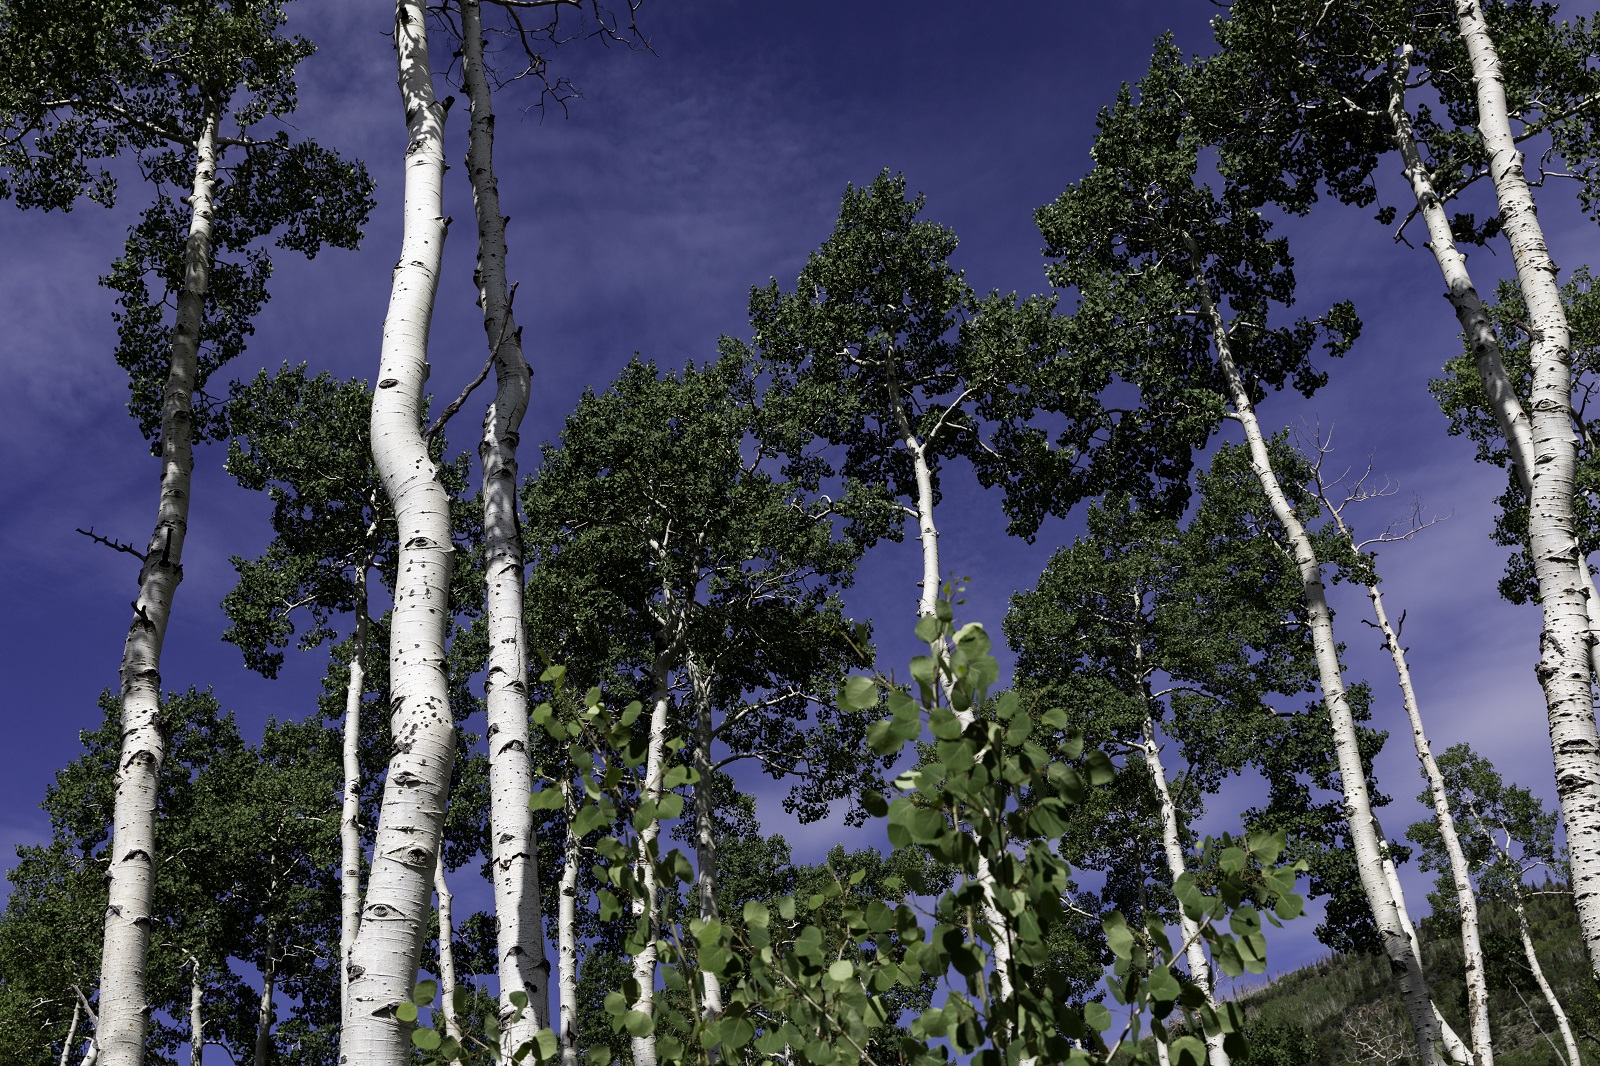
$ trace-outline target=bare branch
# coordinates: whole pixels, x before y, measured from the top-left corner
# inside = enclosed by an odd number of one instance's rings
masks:
[[[138,559],[143,563],[147,562],[146,554],[137,550],[130,544],[121,542],[96,534],[91,527],[88,531],[77,527],[75,531],[89,538],[96,543],[109,547],[117,551],[131,555]]]

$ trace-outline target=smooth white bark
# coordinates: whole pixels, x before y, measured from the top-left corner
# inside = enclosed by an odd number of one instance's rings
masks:
[[[1235,416],[1244,429],[1254,472],[1285,535],[1299,570],[1308,622],[1324,700],[1329,713],[1350,836],[1360,876],[1382,945],[1400,979],[1403,1001],[1415,1035],[1420,1061],[1427,1066],[1437,1066],[1440,1060],[1434,1048],[1441,1035],[1420,961],[1384,870],[1352,712],[1347,699],[1320,564],[1309,535],[1285,495],[1277,477],[1246,386],[1234,362],[1229,333],[1202,271],[1203,256],[1191,236],[1183,235],[1193,275],[1195,297],[1211,334]]]
[[[438,951],[439,1001],[446,1034],[460,1042],[462,1033],[454,1005],[454,994],[457,984],[453,947],[453,898],[447,883],[441,848],[441,853],[435,864],[434,889],[436,895],[439,932]]]
[[[269,933],[268,944],[269,957],[263,977],[262,991],[259,999],[254,1046],[253,1066],[268,1066],[272,1048],[271,1031],[275,1014],[275,986],[277,959],[273,951],[274,941]],[[193,1007],[198,1012],[198,998]]]
[[[1489,321],[1488,313],[1466,268],[1466,257],[1459,249],[1442,200],[1421,157],[1404,95],[1412,53],[1411,45],[1406,45],[1394,61],[1388,110],[1393,137],[1401,155],[1403,170],[1429,235],[1428,245],[1446,283],[1446,294],[1466,337],[1491,411],[1506,442],[1516,476],[1524,492],[1532,497],[1535,451],[1531,423],[1505,368],[1503,351]],[[1600,598],[1586,564],[1579,567],[1585,595],[1585,612],[1591,631],[1600,634]],[[1589,665],[1600,679],[1600,641],[1589,642]]]
[[[577,1011],[577,889],[581,856],[581,843],[572,826],[577,810],[571,780],[563,780],[560,786],[563,794],[566,826],[563,847],[563,863],[558,906],[559,1031],[562,1066],[577,1066],[579,1058]]]
[[[1518,921],[1519,936],[1530,971],[1544,999],[1551,1010],[1564,1044],[1568,1066],[1579,1066],[1581,1059],[1576,1038],[1567,1015],[1545,975],[1533,942],[1521,893],[1517,891],[1511,901]]]
[[[398,0],[396,14],[397,68],[408,129],[402,250],[394,275],[372,412],[372,442],[375,464],[396,517],[399,551],[390,640],[391,727],[394,743],[377,824],[373,859],[359,927],[351,952],[349,1017],[341,1036],[341,1062],[348,1066],[405,1066],[411,1057],[408,1030],[394,1012],[409,997],[419,960],[419,937],[426,923],[454,755],[455,738],[445,674],[445,639],[450,617],[448,590],[452,551],[447,494],[439,481],[420,426],[427,369],[427,340],[446,225],[442,204],[443,108],[435,101],[428,60],[424,5],[418,0]]]
[[[1530,499],[1529,540],[1544,619],[1538,675],[1545,691],[1551,744],[1572,872],[1573,892],[1592,969],[1600,973],[1600,733],[1596,727],[1591,685],[1591,641],[1595,638],[1588,614],[1587,565],[1577,550],[1573,506],[1576,442],[1572,429],[1569,328],[1557,281],[1557,269],[1550,256],[1510,124],[1498,54],[1478,0],[1455,0],[1458,31],[1471,59],[1480,130],[1504,228],[1528,314],[1533,375],[1530,399],[1534,453]]]
[[[81,1005],[74,1000],[73,1013],[59,1059],[59,1066],[68,1066],[69,1056],[75,1040],[81,1014]]]
[[[660,829],[660,817],[652,817],[639,833],[635,873],[639,887],[630,906],[637,923],[643,923],[646,940],[641,950],[632,958],[632,975],[640,990],[630,1009],[652,1015],[659,932],[659,895],[653,854]],[[663,633],[658,639],[658,651],[652,665],[652,708],[644,778],[641,789],[641,801],[659,805],[664,789],[665,747],[670,699],[670,673],[682,639],[680,621],[673,632]],[[652,1032],[631,1039],[634,1066],[657,1066],[656,1036]]]
[[[360,714],[365,685],[364,665],[369,633],[368,600],[368,566],[364,562],[358,578],[357,612],[346,693],[342,758],[344,778],[340,826],[341,846],[340,881],[341,905],[340,943],[340,1015],[342,1020],[348,1019],[349,1005],[348,991],[350,956],[360,921],[360,870],[362,855],[360,820]]]
[[[1172,884],[1176,884],[1186,871],[1186,859],[1176,808],[1160,753],[1147,674],[1143,666],[1143,644],[1136,634],[1131,644],[1133,655],[1139,675],[1136,696],[1145,710],[1141,730],[1141,755],[1147,767],[1157,797],[1161,822],[1163,850]],[[1185,944],[1185,956],[1191,977],[1203,993],[1209,1006],[1216,1007],[1214,977],[1199,932],[1198,924],[1180,908],[1178,912],[1180,931]],[[1230,1066],[1231,1059],[1223,1045],[1224,1035],[1220,1030],[1215,1034],[1204,1034],[1209,1066]],[[1142,597],[1137,592],[1133,593],[1135,613],[1142,609]]]
[[[189,1011],[190,1045],[190,1066],[202,1066],[205,1042],[202,1005],[203,1003],[199,961],[191,955],[191,977]]]
[[[719,920],[717,851],[713,819],[713,762],[711,755],[713,732],[710,680],[698,658],[691,652],[686,655],[686,667],[690,682],[690,696],[694,717],[694,738],[692,765],[698,777],[693,787],[694,820],[697,876],[696,885],[699,918],[707,922]],[[704,968],[701,972],[703,1001],[701,1014],[707,1021],[719,1017],[724,1009],[719,975]],[[709,1052],[714,1059],[718,1050],[714,1048]]]
[[[1429,793],[1437,825],[1447,856],[1460,919],[1469,1023],[1474,1059],[1477,1066],[1489,1066],[1493,1061],[1486,972],[1475,896],[1466,859],[1461,847],[1443,778],[1426,736],[1405,653],[1387,616],[1381,592],[1376,584],[1368,589],[1377,623],[1396,669],[1404,704],[1412,730],[1414,746]]]
[[[523,627],[523,560],[517,510],[519,429],[529,400],[530,372],[521,348],[521,332],[514,322],[507,283],[505,231],[492,155],[494,119],[490,88],[483,65],[483,30],[479,0],[461,0],[463,76],[471,111],[467,168],[473,192],[478,234],[477,282],[484,323],[495,369],[497,390],[484,419],[479,452],[482,469],[486,602],[489,648],[485,692],[490,768],[490,810],[502,1049],[508,1056],[543,1028],[548,1012],[548,961],[544,943],[534,823],[528,802],[532,787]],[[519,989],[529,997],[520,1018],[509,996]]]
[[[122,740],[115,781],[113,837],[108,853],[108,901],[105,918],[100,1013],[96,1044],[107,1066],[141,1066],[148,1023],[145,978],[154,889],[156,791],[165,749],[159,721],[161,691],[160,662],[172,601],[180,580],[190,504],[192,466],[192,403],[205,298],[212,264],[212,234],[220,115],[215,109],[207,111],[197,143],[197,162],[190,195],[191,221],[184,251],[184,282],[178,293],[170,363],[162,404],[160,494],[156,519],[139,576],[139,590],[123,650],[120,689]]]
[[[934,615],[941,586],[937,527],[934,521],[934,496],[927,440],[919,439],[910,421],[891,352],[887,375],[891,406],[901,442],[911,456],[917,491],[916,512],[923,563],[923,574],[918,608],[919,618]],[[974,877],[983,894],[983,917],[991,932],[991,955],[1001,998],[1010,1000],[1014,990],[1011,961],[1010,922],[1000,909],[995,898],[993,873],[987,855],[980,855]],[[932,655],[941,662],[948,661],[948,649],[942,634],[929,644]],[[963,729],[975,718],[970,710],[954,712]],[[948,699],[952,690],[952,680],[941,671],[941,684]]]

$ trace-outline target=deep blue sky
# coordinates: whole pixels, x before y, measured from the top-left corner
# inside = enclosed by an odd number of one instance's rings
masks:
[[[573,44],[552,59],[584,92],[569,114],[518,115],[514,88],[499,98],[497,161],[535,395],[523,432],[528,465],[586,386],[603,387],[635,351],[670,366],[713,357],[719,333],[744,333],[746,292],[772,275],[790,285],[806,254],[828,234],[843,188],[891,167],[928,195],[927,216],[951,226],[963,240],[956,259],[978,291],[1045,289],[1033,211],[1086,171],[1095,112],[1143,70],[1153,38],[1169,28],[1186,52],[1210,49],[1206,2],[856,4],[825,0],[802,4],[656,1],[640,14],[657,54]],[[11,606],[0,619],[11,668],[6,716],[21,754],[0,779],[0,855],[48,835],[38,803],[54,771],[77,755],[77,731],[96,722],[95,694],[113,686],[138,564],[77,537],[75,525],[142,543],[153,516],[157,466],[124,410],[126,382],[112,360],[111,294],[97,286],[146,194],[130,179],[118,209],[40,215],[0,209],[0,394],[6,397],[0,563]],[[1538,613],[1496,599],[1503,552],[1486,539],[1502,474],[1474,466],[1469,444],[1449,437],[1425,383],[1458,348],[1457,329],[1428,253],[1401,245],[1366,215],[1332,206],[1290,226],[1306,312],[1351,297],[1367,324],[1363,338],[1313,402],[1273,396],[1261,412],[1271,428],[1310,418],[1335,429],[1340,460],[1363,467],[1368,457],[1401,491],[1354,516],[1368,534],[1409,513],[1413,493],[1427,512],[1451,519],[1381,557],[1392,614],[1408,611],[1405,636],[1437,750],[1464,739],[1554,803],[1542,700],[1534,678]],[[404,128],[394,84],[389,8],[381,4],[292,4],[290,26],[322,46],[304,68],[297,131],[365,160],[378,181],[378,205],[362,251],[326,253],[310,264],[283,254],[253,343],[230,377],[301,360],[342,375],[372,375],[396,250]],[[198,452],[187,562],[162,665],[166,688],[210,685],[254,732],[268,713],[297,718],[312,707],[322,655],[291,657],[284,680],[271,684],[243,671],[217,605],[233,578],[228,556],[256,554],[268,538],[265,501],[233,487],[216,445]],[[1005,539],[998,498],[953,475],[939,516],[946,570],[973,578],[965,616],[997,628],[1011,592],[1028,587],[1072,525],[1048,526],[1036,546]],[[463,165],[467,116],[459,106],[449,120],[451,237],[432,337],[432,388],[450,396],[481,367],[484,341],[472,286],[473,224]],[[1397,803],[1383,821],[1393,835],[1426,813],[1410,800],[1420,786],[1389,665],[1365,626],[1366,601],[1339,588],[1340,624],[1357,675],[1373,680],[1381,723],[1395,732],[1378,773]],[[905,661],[920,569],[915,542],[876,548],[849,600],[856,613],[876,620],[889,663]],[[1538,195],[1557,261],[1569,268],[1595,260],[1596,232],[1570,203],[1571,189],[1552,185]],[[801,857],[820,857],[839,831],[795,826],[770,804],[768,827],[786,831]],[[1308,921],[1271,940],[1275,968],[1316,955]],[[455,446],[472,445],[483,394],[452,425]],[[1510,263],[1480,251],[1470,262],[1484,291]],[[1384,196],[1403,206],[1407,191],[1392,172]],[[1413,872],[1407,881],[1418,911],[1425,881]],[[1237,827],[1226,802],[1209,826]]]

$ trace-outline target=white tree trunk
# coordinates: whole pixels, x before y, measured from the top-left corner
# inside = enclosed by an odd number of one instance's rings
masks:
[[[704,922],[717,921],[720,916],[718,901],[718,862],[713,820],[713,760],[711,756],[713,733],[710,680],[698,659],[691,650],[686,656],[686,668],[689,676],[694,717],[695,740],[692,757],[697,779],[693,787],[697,881],[698,915]],[[702,1017],[709,1021],[719,1017],[723,1009],[722,994],[719,975],[702,968]],[[708,1053],[715,1058],[718,1050],[714,1048]]]
[[[1422,967],[1383,869],[1383,859],[1373,825],[1372,810],[1361,761],[1355,723],[1346,695],[1318,557],[1310,538],[1279,483],[1247,389],[1233,361],[1228,331],[1204,276],[1200,251],[1190,236],[1184,235],[1195,284],[1195,295],[1212,335],[1236,417],[1243,427],[1256,476],[1289,541],[1299,572],[1324,700],[1329,712],[1350,835],[1360,876],[1382,945],[1401,981],[1403,1000],[1415,1034],[1421,1064],[1437,1066],[1439,1059],[1434,1047],[1441,1035]]]
[[[1511,901],[1518,921],[1520,938],[1531,973],[1550,1009],[1563,1039],[1568,1066],[1580,1066],[1581,1059],[1578,1045],[1567,1015],[1546,978],[1536,952],[1527,920],[1520,887],[1514,894]]]
[[[1174,886],[1186,871],[1186,858],[1175,806],[1161,756],[1151,706],[1152,702],[1142,664],[1143,642],[1136,636],[1132,643],[1134,658],[1141,672],[1136,695],[1145,710],[1141,728],[1141,753],[1147,767],[1160,809],[1163,849],[1170,877]],[[1190,975],[1212,1008],[1216,1006],[1214,977],[1199,932],[1198,924],[1179,908],[1179,925]],[[1216,1035],[1205,1034],[1208,1066],[1230,1066],[1231,1059],[1223,1045],[1224,1034],[1220,1031]],[[1141,596],[1136,591],[1134,596],[1136,613],[1142,608]]]
[[[1506,441],[1515,472],[1525,493],[1532,497],[1535,450],[1531,424],[1505,368],[1503,352],[1453,234],[1447,214],[1418,149],[1404,95],[1412,48],[1407,44],[1394,62],[1388,110],[1394,140],[1401,154],[1403,169],[1430,237],[1428,242],[1447,287],[1446,295],[1468,340],[1489,406]],[[1580,566],[1585,598],[1585,613],[1591,630],[1600,634],[1600,598],[1586,564]],[[1600,678],[1600,642],[1589,642],[1590,668]]]
[[[81,1015],[81,1005],[74,1000],[73,1013],[67,1034],[64,1040],[61,1054],[59,1058],[59,1066],[68,1066],[71,1049],[74,1043]],[[199,1066],[198,1060],[195,1060],[195,1066]]]
[[[268,1066],[272,1048],[271,1031],[275,1012],[274,997],[277,959],[272,955],[273,939],[269,933],[268,943],[269,951],[268,965],[262,976],[263,982],[258,1011],[254,1045],[253,1066]],[[198,999],[191,1008],[198,1012]]]
[[[411,1060],[408,1030],[394,1012],[409,997],[418,965],[419,938],[428,918],[430,892],[454,757],[455,737],[445,673],[445,639],[450,617],[448,590],[452,550],[446,494],[421,432],[422,397],[427,374],[427,338],[445,233],[442,193],[443,108],[435,102],[428,61],[424,6],[420,0],[398,0],[396,16],[398,75],[408,128],[402,250],[394,275],[372,412],[372,443],[375,463],[396,517],[399,551],[390,640],[391,721],[394,744],[379,815],[373,858],[360,924],[351,953],[349,1019],[341,1035],[341,1062],[348,1066],[403,1066]]]
[[[902,397],[897,373],[891,369],[888,378],[891,404],[902,443],[912,458],[917,491],[916,511],[923,562],[923,574],[919,604],[919,618],[935,614],[937,601],[941,590],[938,533],[934,520],[934,498],[931,469],[927,456],[927,442],[918,438],[910,422]],[[1014,992],[1011,963],[1010,922],[996,904],[993,875],[988,857],[980,854],[975,875],[983,895],[983,917],[991,932],[991,951],[1001,998],[1009,1000]],[[942,635],[930,644],[930,651],[941,662],[948,661],[948,649]],[[963,729],[973,721],[973,713],[968,710],[955,712]],[[950,679],[941,671],[941,684],[948,699],[952,689]]]
[[[439,995],[440,1011],[444,1020],[446,1034],[460,1042],[461,1031],[454,1005],[454,994],[457,984],[453,947],[453,921],[452,908],[453,898],[447,883],[441,848],[434,870],[434,890],[436,895],[439,931],[438,954]]]
[[[1381,592],[1376,584],[1368,589],[1376,620],[1396,669],[1404,704],[1412,729],[1415,750],[1428,787],[1436,821],[1447,855],[1459,913],[1464,959],[1469,1024],[1474,1062],[1479,1066],[1490,1066],[1493,1061],[1487,981],[1475,895],[1442,776],[1426,736],[1405,653],[1386,613]],[[1341,530],[1349,536],[1340,519]]]
[[[559,1013],[562,1066],[577,1066],[579,1060],[577,1008],[577,946],[576,911],[581,843],[572,826],[577,810],[571,780],[563,780],[561,786],[564,802],[566,828],[563,849],[564,858],[558,906]]]
[[[1530,499],[1529,539],[1544,618],[1538,674],[1545,691],[1557,786],[1570,855],[1574,896],[1592,969],[1600,973],[1600,738],[1592,705],[1590,643],[1594,636],[1587,611],[1587,563],[1576,550],[1573,504],[1576,445],[1572,429],[1569,329],[1558,286],[1556,268],[1549,255],[1508,116],[1499,59],[1478,0],[1455,0],[1458,29],[1472,62],[1480,129],[1504,227],[1530,321],[1531,401],[1535,458]]]
[[[646,942],[632,960],[632,974],[640,990],[630,1009],[653,1015],[653,998],[659,934],[659,898],[653,850],[660,831],[660,817],[652,817],[638,837],[635,877],[642,889],[642,897],[636,892],[631,909],[637,923],[643,921],[646,931]],[[652,709],[644,779],[641,790],[641,800],[659,805],[664,789],[665,749],[670,699],[669,679],[682,631],[681,622],[676,622],[673,633],[662,633],[660,646],[652,666]],[[654,1031],[631,1039],[634,1066],[657,1066],[657,1056]]]
[[[197,958],[190,956],[192,965],[189,1009],[190,1047],[190,1066],[202,1066],[205,1043],[202,1008],[203,1004],[199,962]]]
[[[365,562],[358,577],[357,614],[346,693],[343,744],[343,768],[344,778],[340,827],[341,845],[340,883],[341,907],[340,942],[340,1016],[342,1021],[348,1019],[349,1007],[348,991],[350,955],[359,925],[361,900],[360,873],[362,854],[360,822],[360,714],[365,685],[364,661],[367,651],[369,629],[368,606],[368,567]]]
[[[189,516],[192,466],[192,403],[205,298],[212,264],[212,235],[220,115],[215,109],[207,111],[196,146],[197,160],[190,197],[191,221],[184,251],[184,282],[178,294],[169,370],[164,390],[161,423],[161,472],[158,511],[139,576],[139,589],[122,656],[120,689],[122,740],[115,782],[113,837],[108,853],[108,901],[105,918],[99,1020],[96,1043],[108,1066],[141,1066],[148,1023],[145,976],[154,887],[156,794],[165,748],[159,720],[161,690],[160,659],[174,594],[182,576],[182,559]]]
[[[534,822],[528,803],[532,788],[523,628],[523,560],[517,510],[519,429],[529,400],[530,375],[512,314],[507,285],[505,231],[492,155],[494,119],[490,88],[483,65],[483,31],[479,0],[462,0],[463,76],[472,111],[467,166],[472,186],[478,232],[477,285],[498,388],[485,416],[479,452],[482,469],[486,597],[489,648],[485,692],[490,763],[491,832],[503,1054],[509,1055],[543,1028],[548,1012],[548,961],[544,944]],[[519,1021],[509,995],[521,989],[529,1002]]]

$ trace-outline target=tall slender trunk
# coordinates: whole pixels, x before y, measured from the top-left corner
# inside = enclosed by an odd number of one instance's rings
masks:
[[[565,831],[563,845],[563,864],[558,905],[558,945],[560,1041],[562,1066],[577,1066],[579,1060],[577,1008],[577,940],[576,917],[577,889],[581,856],[580,840],[573,828],[577,807],[570,778],[561,782],[565,814]]]
[[[1368,589],[1377,623],[1395,666],[1405,708],[1411,725],[1415,750],[1428,787],[1438,829],[1447,854],[1460,917],[1469,1023],[1474,1061],[1478,1066],[1490,1066],[1493,1060],[1486,972],[1475,896],[1466,859],[1461,847],[1443,778],[1426,736],[1405,653],[1386,613],[1381,592],[1376,584]]]
[[[70,1053],[75,1040],[81,1015],[81,1005],[74,1000],[73,1009],[73,1014],[69,1025],[69,1029],[63,1043],[62,1050],[59,1060],[59,1066],[68,1066]],[[198,1066],[198,1059],[194,1065]]]
[[[457,985],[453,946],[453,923],[452,908],[453,898],[447,883],[441,848],[441,853],[435,864],[434,877],[434,888],[436,896],[439,931],[438,951],[439,1001],[447,1035],[461,1042],[461,1030],[454,1003],[454,995]]]
[[[1203,317],[1209,326],[1237,421],[1243,427],[1257,478],[1290,544],[1299,571],[1324,701],[1328,708],[1350,835],[1362,884],[1383,946],[1401,980],[1402,997],[1415,1034],[1420,1060],[1426,1066],[1436,1066],[1440,1061],[1434,1046],[1441,1036],[1420,960],[1407,934],[1391,887],[1383,872],[1383,861],[1375,831],[1353,714],[1347,700],[1319,561],[1310,538],[1279,484],[1251,399],[1232,357],[1229,334],[1204,275],[1201,251],[1187,232],[1183,236]]]
[[[916,511],[923,562],[923,574],[919,604],[919,618],[935,614],[941,584],[938,533],[934,520],[934,494],[926,441],[919,439],[910,422],[903,399],[897,371],[892,367],[888,373],[890,400],[901,442],[911,456],[917,491]],[[983,917],[991,932],[991,951],[1001,999],[1011,1000],[1014,990],[1011,962],[1010,923],[996,902],[994,879],[988,856],[980,854],[974,876],[982,892]],[[948,661],[948,649],[941,634],[930,645],[931,653],[940,661]],[[955,712],[963,728],[972,722],[974,715],[969,710]],[[948,699],[952,690],[951,680],[941,671],[941,684]]]
[[[277,963],[275,935],[269,930],[267,941],[267,964],[262,975],[262,991],[259,1001],[254,1045],[253,1066],[268,1066],[273,1046],[271,1036],[275,1013],[275,987]],[[198,1009],[197,1000],[193,1008]]]
[[[341,843],[340,883],[341,909],[340,936],[340,1016],[342,1022],[348,1019],[350,954],[359,927],[361,902],[360,871],[362,852],[360,822],[360,714],[365,685],[364,665],[369,635],[368,590],[369,560],[364,560],[357,582],[356,620],[346,692],[343,745],[343,767],[344,779],[340,827]]]
[[[202,1066],[205,1043],[202,1007],[203,1005],[200,966],[197,957],[191,956],[191,975],[189,1008],[190,1066]]]
[[[1160,809],[1163,850],[1173,885],[1186,873],[1186,860],[1175,803],[1172,798],[1157,739],[1147,672],[1143,664],[1143,642],[1136,633],[1131,643],[1137,674],[1137,697],[1145,709],[1141,729],[1141,754],[1147,766]],[[1199,932],[1198,924],[1179,908],[1180,932],[1186,945],[1185,954],[1191,977],[1203,993],[1208,1004],[1216,1008],[1214,977]],[[1230,1066],[1231,1059],[1223,1045],[1224,1034],[1219,1030],[1215,1035],[1205,1034],[1208,1066]],[[1134,597],[1136,615],[1142,608],[1142,596],[1135,590]]]
[[[1538,675],[1545,691],[1557,785],[1570,854],[1574,896],[1592,969],[1600,974],[1600,746],[1590,685],[1592,627],[1587,613],[1586,562],[1577,550],[1573,506],[1576,442],[1572,429],[1569,328],[1557,281],[1557,268],[1551,260],[1510,124],[1498,56],[1478,0],[1455,0],[1458,30],[1471,59],[1481,133],[1505,231],[1529,317],[1532,427],[1535,457],[1530,498],[1529,541],[1544,619]]]
[[[1532,975],[1552,1013],[1563,1040],[1568,1066],[1580,1066],[1581,1058],[1577,1042],[1567,1015],[1545,975],[1537,955],[1528,922],[1520,888],[1513,892],[1511,901],[1518,923],[1520,940]]]
[[[632,912],[645,931],[646,941],[632,961],[633,977],[640,990],[630,1009],[652,1015],[659,932],[659,900],[653,851],[660,831],[660,817],[652,817],[640,832],[637,845],[636,876],[643,892],[636,891],[632,904]],[[671,670],[682,640],[682,620],[674,620],[673,631],[664,631],[658,638],[657,652],[652,665],[652,708],[645,774],[640,800],[658,805],[664,790],[665,748],[670,697],[669,683]],[[631,1040],[634,1066],[656,1066],[657,1056],[654,1031]]]
[[[1466,336],[1491,411],[1505,439],[1515,473],[1524,492],[1532,497],[1535,451],[1532,427],[1505,367],[1502,348],[1490,324],[1488,313],[1467,270],[1465,256],[1460,252],[1444,206],[1421,156],[1404,96],[1413,48],[1406,44],[1393,62],[1388,108],[1393,137],[1401,155],[1403,170],[1429,234],[1429,244],[1447,287],[1446,295]],[[1600,598],[1586,564],[1579,567],[1584,590],[1586,615],[1591,631],[1600,632]],[[1600,678],[1600,642],[1591,641],[1588,649],[1591,670]]]
[[[394,1012],[408,998],[418,965],[420,933],[428,918],[431,883],[454,758],[455,737],[445,673],[445,639],[450,616],[448,589],[452,551],[446,495],[422,434],[421,406],[427,371],[427,339],[444,238],[442,133],[444,109],[435,102],[428,61],[424,4],[419,0],[399,0],[396,11],[396,46],[399,83],[408,127],[402,252],[394,273],[372,413],[374,460],[396,518],[399,550],[390,639],[391,723],[395,746],[387,774],[361,921],[351,953],[349,1021],[341,1033],[341,1061],[348,1066],[404,1066],[410,1055],[409,1031]]]
[[[520,426],[529,401],[530,375],[512,314],[507,285],[505,231],[492,155],[494,119],[490,88],[483,65],[483,31],[479,0],[461,0],[464,82],[472,109],[467,166],[473,192],[478,232],[476,280],[498,388],[485,416],[479,452],[482,469],[486,597],[489,650],[485,691],[490,764],[491,832],[503,1054],[509,1054],[532,1039],[544,1024],[548,1010],[548,963],[543,936],[536,842],[528,799],[532,790],[524,642],[522,638],[523,560],[517,513],[517,448]],[[521,1018],[509,996],[519,989],[529,997]]]
[[[697,881],[698,915],[706,922],[719,920],[717,850],[713,821],[713,762],[711,755],[713,728],[710,687],[711,679],[696,655],[691,651],[685,657],[690,684],[694,721],[693,767],[697,776],[693,789]],[[723,1011],[722,992],[718,974],[702,968],[703,1018],[709,1021],[718,1018]],[[718,1054],[714,1047],[709,1053],[714,1059]]]
[[[141,1066],[149,1017],[145,978],[154,889],[156,793],[166,746],[159,720],[161,688],[160,661],[173,598],[182,576],[182,558],[189,514],[192,466],[192,404],[204,307],[212,263],[212,234],[220,112],[213,104],[207,108],[196,144],[197,160],[190,197],[191,221],[184,251],[184,283],[179,291],[161,419],[161,472],[158,511],[139,576],[139,590],[123,651],[120,673],[122,740],[115,783],[113,834],[107,874],[109,896],[105,916],[98,1044],[107,1066]]]

